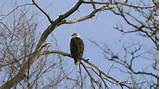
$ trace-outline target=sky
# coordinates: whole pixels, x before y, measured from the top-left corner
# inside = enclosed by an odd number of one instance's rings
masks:
[[[94,45],[94,44],[89,41],[90,40],[94,41],[103,46],[104,43],[113,50],[119,54],[124,54],[122,50],[122,46],[125,42],[129,44],[138,43],[142,44],[144,49],[147,49],[143,51],[151,51],[149,50],[153,48],[153,45],[149,39],[138,36],[136,33],[132,34],[123,34],[112,27],[116,26],[117,24],[121,24],[127,29],[133,29],[129,27],[128,27],[124,21],[120,18],[114,15],[109,11],[105,11],[107,12],[103,12],[96,14],[98,15],[93,18],[79,23],[68,25],[64,25],[57,28],[55,30],[52,34],[56,39],[58,43],[59,50],[66,52],[69,52],[70,41],[72,33],[76,32],[80,33],[81,37],[84,41],[85,47],[85,49],[83,57],[85,58],[89,58],[91,62],[92,62],[105,71],[107,71],[110,67],[112,63],[113,62],[104,61],[104,57],[101,50]],[[77,0],[36,0],[41,7],[47,12],[52,19],[56,19],[57,17],[65,12],[74,5]],[[38,23],[38,30],[37,39],[44,30],[49,25],[49,21],[47,19],[38,9],[33,6],[25,7],[26,8],[31,8],[31,12],[35,13],[38,17],[35,19]],[[90,12],[90,6],[83,5],[75,14],[69,17],[70,18],[75,18],[81,16],[88,15],[86,14]],[[12,0],[1,0],[0,3],[1,9],[7,13],[8,11],[3,9],[7,9],[6,8],[10,11],[14,8],[8,8],[6,7],[11,7]],[[134,67],[138,69],[139,68],[150,65],[150,61],[144,61],[138,60],[139,64],[138,62]],[[30,3],[31,3],[31,0],[17,0],[19,4]],[[68,66],[67,68],[71,67],[72,66],[67,64],[71,63],[75,63],[72,61],[65,60],[66,66]],[[120,73],[115,69],[112,73],[113,76],[119,75]],[[118,77],[120,79],[126,78],[125,74]],[[49,35],[48,42],[54,41],[53,40],[51,36],[50,37]],[[71,59],[67,57],[66,57],[63,59]],[[53,44],[53,49],[55,48]],[[143,63],[145,65],[140,65]],[[5,5],[2,4],[6,3],[5,4]]]

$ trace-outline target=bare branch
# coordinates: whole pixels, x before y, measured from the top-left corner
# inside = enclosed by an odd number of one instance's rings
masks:
[[[8,16],[12,13],[14,12],[19,8],[25,6],[32,5],[34,5],[29,3],[27,4],[23,4],[16,7],[11,11],[7,14],[2,16],[5,16],[0,19],[1,20],[2,20]]]
[[[41,36],[41,37],[37,45],[35,50],[31,56],[29,58],[30,62],[29,60],[30,67],[36,60],[38,60],[41,49],[42,48],[44,43],[46,40],[48,36],[56,27],[61,21],[69,16],[77,10],[82,3],[82,0],[79,0],[74,7],[69,10],[64,14],[62,15],[54,21],[53,22],[49,27],[48,25],[48,27],[43,33]],[[23,64],[22,65],[22,66],[18,73],[15,77],[8,81],[0,87],[2,89],[10,88],[16,85],[22,80],[26,78],[26,73],[29,66],[28,65],[28,61]]]
[[[61,25],[62,24],[72,24],[76,23],[87,20],[88,19],[90,19],[96,15],[96,13],[100,12],[101,11],[113,9],[114,7],[107,8],[106,6],[103,6],[101,7],[97,9],[96,9],[89,14],[85,16],[72,20],[67,20],[67,19],[62,21]]]
[[[33,4],[46,16],[51,24],[52,24],[52,21],[48,14],[34,1],[36,0],[32,0]]]

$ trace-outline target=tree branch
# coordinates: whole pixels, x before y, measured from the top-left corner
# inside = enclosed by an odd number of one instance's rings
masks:
[[[45,15],[48,19],[51,24],[52,22],[52,21],[48,14],[34,1],[36,0],[32,0],[33,4]]]
[[[96,13],[104,10],[108,10],[112,9],[112,7],[110,8],[105,7],[107,6],[103,6],[99,8],[94,10],[89,14],[85,16],[72,20],[67,20],[67,19],[62,21],[60,24],[72,24],[76,23],[87,20],[88,19],[90,19],[95,16]],[[113,8],[114,8],[114,7],[113,6]]]
[[[95,74],[101,78],[103,78],[108,81],[111,82],[110,80],[114,81],[116,83],[113,83],[120,86],[120,87],[124,86],[128,88],[130,88],[130,87],[122,82],[121,82],[118,80],[117,80],[114,78],[108,75],[100,69],[95,65],[88,61],[88,59],[86,59],[82,58],[82,62],[83,61],[89,65],[90,67],[89,68],[93,69],[94,67],[94,70],[95,68],[94,73],[95,71],[96,70],[100,73],[99,74],[97,73]],[[45,51],[41,54],[39,55],[46,55],[53,54],[57,54],[65,56],[72,58],[71,54],[65,52],[54,50],[50,51]],[[93,83],[93,79],[95,83],[95,81],[93,77],[92,77],[86,68],[86,66],[82,63],[81,63],[85,69],[90,78],[91,78],[91,79]],[[105,77],[102,77],[103,76]]]
[[[31,56],[30,56],[28,60],[31,60],[29,61],[30,65],[30,66],[37,60],[38,60],[40,52],[41,52],[41,47],[42,49],[43,45],[51,32],[56,28],[61,21],[69,16],[73,13],[79,8],[82,3],[82,0],[79,0],[74,7],[73,7],[64,14],[60,16],[56,20],[52,22],[52,24],[47,27],[47,28],[42,34],[39,41],[38,42],[38,43],[35,50]],[[28,61],[27,61],[23,64],[22,65],[22,66],[17,75],[5,83],[0,87],[0,89],[8,89],[12,88],[12,87],[17,85],[20,81],[26,78],[26,73],[29,66],[28,65]]]

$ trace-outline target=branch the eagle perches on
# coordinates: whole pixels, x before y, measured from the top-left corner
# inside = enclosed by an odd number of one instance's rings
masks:
[[[88,3],[83,1],[84,0],[79,0],[74,6],[65,13],[61,15],[56,19],[53,22],[47,13],[33,0],[32,1],[32,3],[47,17],[50,23],[50,25],[45,29],[40,38],[33,53],[28,57],[28,61],[27,61],[21,65],[21,67],[19,71],[14,77],[3,84],[0,88],[1,89],[8,89],[12,88],[12,87],[17,85],[18,83],[26,78],[27,69],[36,61],[37,61],[40,56],[50,54],[59,54],[65,56],[71,57],[71,55],[67,53],[60,51],[49,51],[41,52],[42,50],[42,48],[45,43],[45,42],[50,34],[55,30],[55,28],[63,24],[71,24],[83,21],[91,18],[95,16],[96,13],[101,11],[106,10],[112,9],[112,7],[108,8],[107,7],[107,6],[108,5],[97,8],[94,7],[94,10],[90,13],[87,15],[83,17],[81,17],[75,20],[67,20],[66,18],[68,17],[76,11],[77,11],[80,6],[84,3],[85,5],[85,3],[89,4]],[[105,84],[107,88],[107,86],[105,81],[104,80],[106,80],[110,82],[112,82],[117,85],[129,87],[127,85],[123,84],[124,83],[118,81],[112,77],[111,77],[106,74],[101,70],[93,64],[90,62],[84,59],[83,60],[86,64],[82,63],[84,62],[81,63],[84,68],[89,76],[91,80],[91,84],[93,84],[93,82],[95,82],[94,78],[91,76],[88,70],[88,68],[90,69],[102,79],[104,84]],[[91,3],[92,5],[95,3]],[[86,65],[87,63],[88,67]],[[114,6],[113,7],[114,9]]]

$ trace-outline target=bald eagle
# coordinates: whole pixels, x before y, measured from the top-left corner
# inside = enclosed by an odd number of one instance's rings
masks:
[[[72,37],[70,43],[70,51],[73,58],[75,62],[75,64],[80,64],[83,54],[84,49],[84,45],[83,41],[80,37],[79,33],[73,33],[71,37]]]

